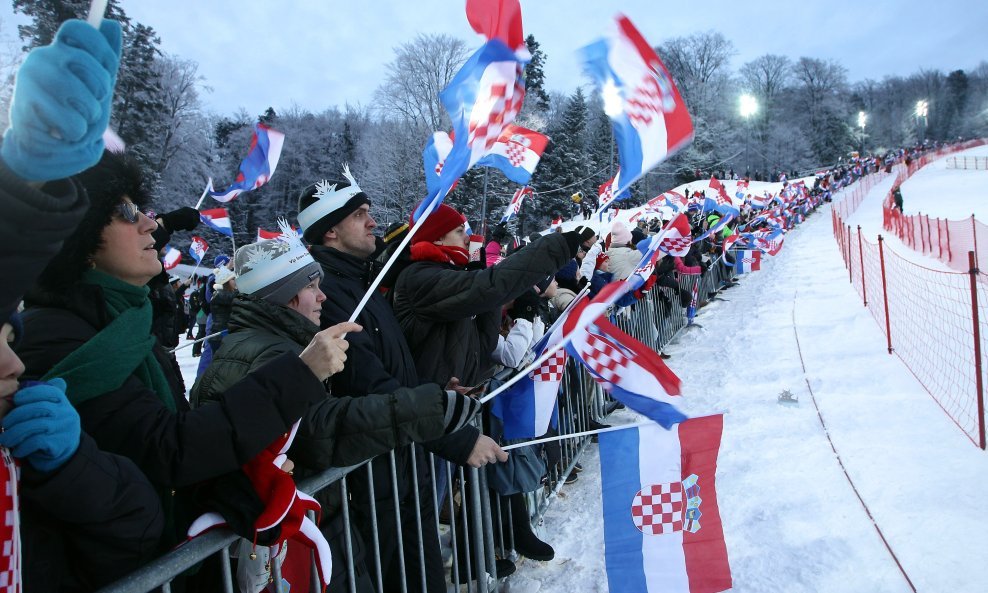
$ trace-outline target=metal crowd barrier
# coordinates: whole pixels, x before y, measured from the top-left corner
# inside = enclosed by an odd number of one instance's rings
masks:
[[[401,592],[431,590],[424,567],[423,537],[438,536],[444,565],[445,580],[441,590],[448,590],[453,582],[467,585],[467,591],[488,592],[497,589],[496,558],[516,559],[514,525],[508,500],[488,488],[486,471],[459,467],[428,453],[418,445],[410,445],[407,452],[411,467],[411,500],[417,532],[417,557],[405,558],[405,548],[414,542],[402,541],[402,529],[396,528],[396,558]],[[391,502],[399,497],[396,456],[393,451],[370,462],[346,468],[332,468],[298,482],[300,490],[311,495],[331,487],[340,489],[344,558],[334,558],[334,572],[345,571],[345,585],[335,590],[384,592],[386,567],[381,565],[379,523],[386,520],[401,524],[401,505],[393,504],[393,512],[379,512],[376,507],[371,464],[387,464],[390,474]],[[619,327],[658,352],[692,323],[690,308],[698,309],[732,278],[732,269],[722,265],[717,257],[704,275],[679,274],[678,290],[656,286],[634,304],[611,314]],[[235,593],[234,575],[236,570],[229,551],[240,539],[226,529],[210,531],[184,544],[124,578],[102,589],[100,593],[136,593],[157,589],[169,593],[174,579],[210,556],[220,555],[224,592]],[[593,422],[602,422],[616,404],[583,369],[572,360],[568,361],[559,398],[559,435],[588,431]],[[541,446],[550,463],[542,487],[524,495],[529,524],[535,529],[543,522],[545,514],[593,438],[584,436]],[[359,524],[353,514],[353,485],[365,479],[369,508],[370,525]],[[283,592],[279,566],[274,562],[270,591]],[[354,538],[360,533],[365,551],[361,565],[355,563]],[[432,521],[425,523],[421,512],[423,497],[431,506]],[[357,588],[358,574],[369,574],[371,588]],[[690,294],[691,306],[683,307],[680,290]],[[313,564],[309,591],[317,591]],[[324,508],[323,524],[339,517],[328,517]],[[418,567],[405,566],[406,560],[417,561]]]

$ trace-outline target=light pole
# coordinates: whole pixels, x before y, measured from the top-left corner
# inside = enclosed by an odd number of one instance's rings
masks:
[[[862,157],[864,156],[865,126],[866,128],[867,114],[863,111],[859,111],[857,118],[857,122],[860,129],[860,152]]]
[[[915,109],[915,115],[917,119],[917,125],[922,120],[921,136],[920,140],[925,141],[925,132],[928,122],[927,115],[928,117],[928,109],[929,105],[927,100],[918,100]]]
[[[745,119],[746,131],[745,153],[746,171],[750,172],[749,146],[750,130],[750,117],[756,113],[758,109],[757,101],[755,97],[749,94],[744,94],[739,97],[740,115]]]

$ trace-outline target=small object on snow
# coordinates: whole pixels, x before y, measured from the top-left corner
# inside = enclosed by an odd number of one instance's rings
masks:
[[[781,405],[799,405],[799,400],[787,388],[779,394],[778,399],[778,403]]]

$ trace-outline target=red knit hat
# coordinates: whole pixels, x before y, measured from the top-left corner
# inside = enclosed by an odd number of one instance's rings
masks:
[[[460,213],[453,208],[445,204],[440,204],[427,218],[420,229],[416,232],[412,239],[412,245],[425,241],[430,242],[437,241],[447,233],[455,229],[466,222],[466,218]],[[413,226],[414,220],[410,217],[409,224]]]

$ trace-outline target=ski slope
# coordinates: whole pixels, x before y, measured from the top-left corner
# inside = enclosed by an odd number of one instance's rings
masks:
[[[925,592],[988,591],[988,571],[982,562],[988,545],[988,520],[983,503],[988,486],[988,454],[972,445],[896,357],[888,355],[883,334],[851,286],[832,232],[829,206],[825,206],[789,235],[779,256],[763,260],[762,271],[743,276],[740,284],[702,310],[697,320],[703,327],[686,332],[666,351],[674,355],[669,365],[684,380],[683,410],[692,415],[726,412],[718,479],[719,500],[736,593],[890,593],[911,591],[903,570],[917,590]],[[556,559],[545,563],[521,559],[518,571],[509,581],[511,592],[606,591],[597,445],[591,445],[580,480],[564,489],[547,514],[541,533],[556,548]],[[943,174],[932,186],[944,191],[970,215],[973,207],[987,198],[984,182],[977,189],[961,176]],[[857,211],[861,226],[881,233],[881,200],[891,186],[891,178],[872,189]],[[904,186],[907,212],[925,202],[923,178],[944,166],[940,160],[913,177],[914,187]],[[781,406],[776,397],[788,389],[800,399],[798,406]],[[629,414],[608,420],[614,424],[638,420]],[[947,204],[939,191],[927,204]],[[972,190],[951,191],[953,181]],[[900,244],[892,247],[898,254],[910,251]],[[933,206],[923,206],[922,211],[937,215]],[[932,260],[919,256],[930,268]]]

